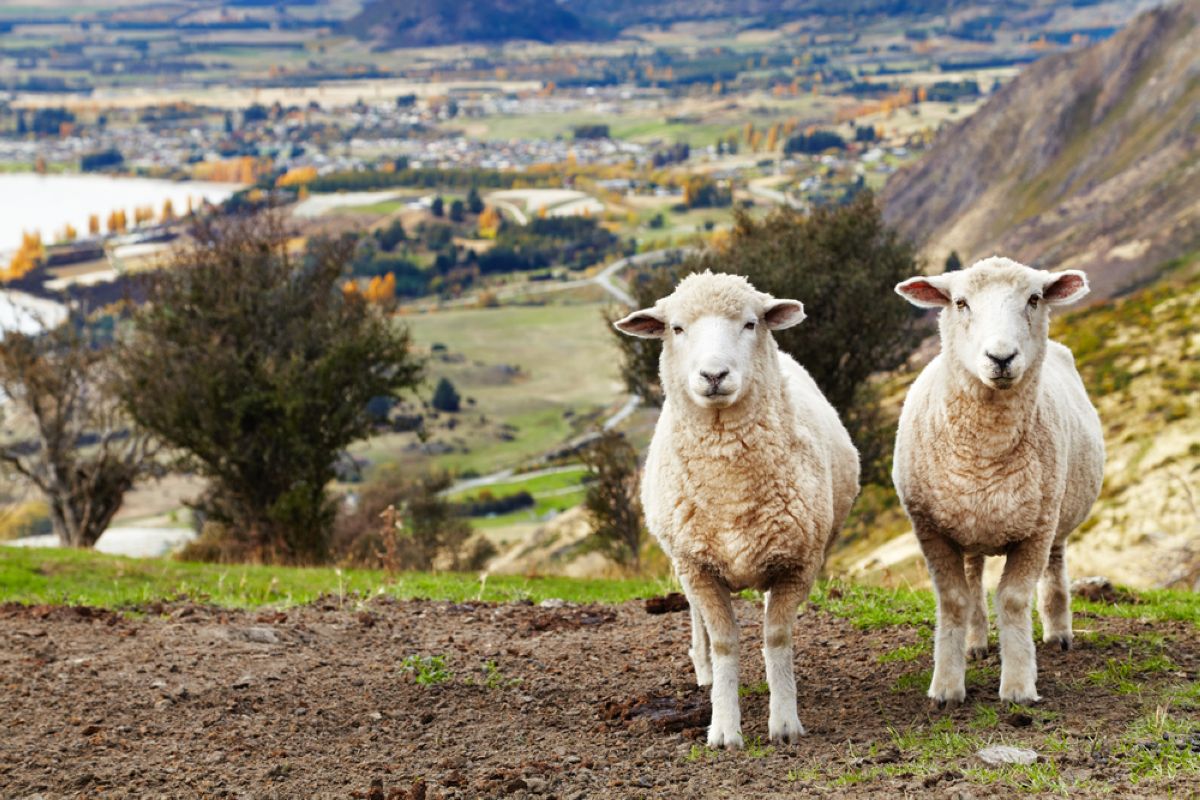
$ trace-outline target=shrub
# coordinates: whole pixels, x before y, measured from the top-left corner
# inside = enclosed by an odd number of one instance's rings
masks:
[[[459,412],[461,404],[461,397],[453,385],[447,378],[443,377],[437,383],[431,402],[435,409],[446,412]]]
[[[604,431],[596,440],[581,452],[581,458],[589,472],[584,506],[594,530],[586,545],[590,549],[600,551],[618,563],[640,572],[642,547],[647,538],[641,506],[637,493],[638,461],[636,451],[621,434],[613,431]]]
[[[473,537],[472,528],[455,507],[440,495],[452,483],[445,474],[431,474],[407,481],[399,473],[392,471],[369,483],[360,494],[353,510],[340,515],[336,523],[331,549],[336,559],[348,566],[384,567],[390,570],[467,570],[481,568],[495,553],[495,548],[483,537]]]
[[[173,264],[145,280],[146,303],[134,313],[132,331],[121,344],[117,360],[116,390],[133,420],[183,454],[183,462],[211,482],[197,510],[245,544],[240,550],[257,560],[311,564],[325,559],[334,509],[326,493],[337,458],[347,445],[371,432],[369,400],[415,387],[420,379],[421,363],[410,353],[408,331],[392,323],[358,295],[342,293],[340,283],[351,254],[347,241],[325,242],[301,260],[288,250],[288,235],[279,216],[266,215],[205,224],[194,231],[194,240],[175,254]]]

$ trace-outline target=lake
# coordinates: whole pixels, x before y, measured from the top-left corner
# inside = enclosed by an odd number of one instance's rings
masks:
[[[46,244],[53,242],[68,222],[75,227],[81,237],[87,235],[89,214],[98,214],[103,226],[111,210],[124,209],[132,223],[134,208],[151,205],[158,216],[166,200],[170,199],[176,212],[184,213],[189,197],[196,206],[203,200],[220,202],[239,189],[239,185],[190,181],[186,182],[98,175],[41,175],[30,173],[0,173],[0,254],[8,255],[19,246],[23,231],[40,231]]]

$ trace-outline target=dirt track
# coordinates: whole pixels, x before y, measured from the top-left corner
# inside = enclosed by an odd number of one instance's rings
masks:
[[[1126,766],[1111,755],[1110,744],[1137,718],[1155,708],[1154,676],[1140,695],[1089,685],[1085,675],[1128,653],[1128,645],[1093,643],[1065,653],[1039,646],[1044,717],[1015,714],[994,699],[998,682],[993,668],[972,688],[965,708],[931,712],[920,688],[896,690],[898,677],[929,667],[928,652],[909,662],[877,663],[879,655],[923,641],[920,630],[906,626],[863,633],[845,621],[810,609],[796,625],[800,716],[810,733],[800,746],[711,754],[702,749],[708,698],[692,684],[686,613],[648,614],[641,603],[563,608],[375,600],[361,610],[329,603],[279,612],[235,612],[189,605],[149,608],[141,619],[91,609],[0,607],[0,795],[6,798],[111,797],[415,798],[518,797],[753,797],[798,796],[960,797],[1011,796],[1016,789],[963,773],[981,765],[971,754],[948,758],[939,768],[836,786],[827,777],[877,767],[902,774],[910,753],[896,749],[889,727],[901,732],[947,716],[966,731],[982,705],[997,709],[999,722],[982,737],[1042,749],[1051,731],[1062,730],[1068,746],[1049,757],[1067,783],[1108,787],[1115,797],[1165,796],[1167,783],[1130,783]],[[1161,633],[1176,671],[1158,680],[1195,681],[1200,652],[1195,626],[1077,617],[1077,628],[1105,634]],[[763,679],[757,607],[739,600],[738,613],[745,624],[742,683],[751,687]],[[445,654],[451,677],[441,684],[419,685],[399,662],[413,654]],[[742,701],[746,741],[766,737],[767,697],[752,691]],[[1175,797],[1200,794],[1200,776],[1194,773],[1174,779]],[[499,668],[488,678],[483,665],[490,660]]]

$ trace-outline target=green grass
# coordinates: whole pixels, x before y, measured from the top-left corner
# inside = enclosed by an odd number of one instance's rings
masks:
[[[83,551],[0,547],[0,601],[30,604],[72,604],[129,609],[158,601],[184,599],[227,607],[288,606],[307,603],[327,594],[347,603],[379,594],[403,599],[513,601],[527,599],[535,602],[552,597],[574,602],[618,602],[660,594],[672,588],[667,580],[611,580],[547,577],[489,576],[484,582],[476,575],[407,573],[390,576],[380,571],[186,563],[167,559],[132,559]]]
[[[932,593],[901,589],[889,589],[839,582],[821,583],[813,593],[811,600],[817,607],[834,615],[848,619],[858,628],[868,630],[903,624],[932,626],[934,622],[935,604]]]
[[[443,683],[451,679],[452,675],[446,666],[446,657],[442,655],[429,656],[411,655],[399,663],[402,671],[412,674],[416,683],[425,686]]]
[[[919,643],[917,644],[900,646],[894,650],[883,653],[876,657],[877,663],[882,664],[901,662],[909,662],[914,661],[929,652],[930,649],[927,643]]]
[[[450,495],[448,499],[454,502],[462,502],[479,497],[487,492],[493,497],[499,498],[527,490],[535,499],[534,506],[503,514],[470,518],[471,524],[477,529],[492,529],[541,520],[551,511],[560,512],[578,505],[583,502],[586,489],[580,483],[587,473],[586,467],[579,467],[561,472],[524,478],[519,477]]]
[[[1145,676],[1157,673],[1174,671],[1176,667],[1169,658],[1160,653],[1146,658],[1134,658],[1132,654],[1123,659],[1108,659],[1104,668],[1088,673],[1088,679],[1092,684],[1112,689],[1120,694],[1134,694],[1143,690]]]

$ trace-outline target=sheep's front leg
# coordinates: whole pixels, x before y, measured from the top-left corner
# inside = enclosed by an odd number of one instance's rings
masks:
[[[1037,666],[1032,634],[1031,604],[1035,584],[1046,568],[1049,545],[1046,537],[1034,537],[1018,544],[1009,551],[996,596],[1001,662],[1000,699],[1025,705],[1040,700],[1036,690]]]
[[[793,630],[797,607],[807,596],[811,581],[796,580],[775,584],[766,595],[763,654],[770,695],[769,736],[772,741],[790,743],[798,741],[805,732],[798,718],[796,702],[796,685],[793,662]]]
[[[966,557],[965,572],[969,595],[967,616],[966,643],[969,658],[974,659],[986,657],[988,650],[988,622],[987,599],[983,583],[984,555],[974,554]]]
[[[1043,627],[1043,641],[1047,643],[1055,642],[1065,651],[1071,649],[1073,637],[1070,601],[1070,588],[1065,559],[1065,543],[1060,541],[1051,546],[1047,565],[1038,584],[1039,611]]]
[[[694,666],[697,685],[703,687],[712,685],[713,679],[713,672],[709,639],[703,618],[697,602],[689,596],[691,623],[691,647],[688,651]]]
[[[917,525],[917,535],[929,568],[937,600],[937,621],[934,649],[934,667],[928,696],[941,707],[948,703],[962,702],[965,698],[966,645],[965,628],[967,606],[970,598],[964,568],[964,560],[960,548],[940,533],[921,530]]]
[[[740,713],[738,691],[738,628],[729,590],[712,574],[701,570],[690,574],[686,580],[691,587],[691,596],[698,607],[710,641],[712,668],[712,683],[711,696],[712,716],[708,736],[708,745],[714,747],[742,748],[743,740],[740,731]]]

